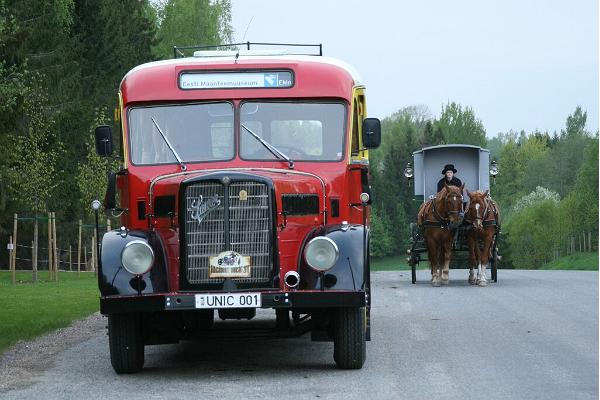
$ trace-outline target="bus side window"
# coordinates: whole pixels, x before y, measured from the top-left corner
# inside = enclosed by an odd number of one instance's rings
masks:
[[[357,103],[355,98],[353,109],[352,133],[351,142],[351,156],[358,156],[360,148],[359,145],[359,116]]]

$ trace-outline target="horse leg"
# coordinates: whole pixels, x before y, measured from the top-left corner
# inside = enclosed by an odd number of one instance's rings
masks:
[[[477,235],[474,241],[474,247],[475,263],[477,264],[478,272],[477,270],[477,275],[476,284],[480,284],[479,283],[481,279],[481,249],[479,243],[479,238]]]
[[[440,285],[438,268],[439,262],[439,251],[438,246],[436,240],[428,235],[427,239],[427,243],[428,255],[431,267],[431,273],[432,277],[431,280],[432,286],[436,287]]]
[[[477,263],[475,252],[475,247],[477,244],[477,240],[471,236],[468,237],[469,257],[469,268],[470,266],[468,282],[471,285],[475,285],[477,282],[474,270],[475,266]]]
[[[484,243],[482,251],[480,256],[481,270],[480,279],[478,280],[478,284],[481,288],[487,286],[487,281],[486,272],[487,266],[489,262],[490,257],[490,253],[492,242],[493,234],[487,234],[484,239]]]
[[[449,266],[451,258],[452,252],[452,240],[448,241],[443,241],[442,248],[440,254],[441,283],[444,285],[448,284],[449,280]]]

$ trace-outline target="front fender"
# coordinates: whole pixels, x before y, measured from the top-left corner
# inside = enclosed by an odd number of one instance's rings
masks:
[[[134,295],[140,293],[147,294],[167,292],[168,286],[165,254],[161,238],[155,232],[145,231],[128,231],[126,235],[122,235],[118,229],[104,234],[102,241],[98,284],[102,296],[119,295]],[[138,279],[124,268],[121,261],[121,254],[126,244],[134,240],[143,240],[151,246],[155,254],[155,259],[152,268]]]
[[[300,289],[309,290],[364,290],[366,285],[364,273],[365,259],[365,249],[368,245],[368,227],[366,234],[366,244],[364,243],[365,227],[361,225],[343,225],[330,225],[317,228],[310,233],[305,239],[299,258]],[[323,274],[317,272],[308,266],[303,256],[304,248],[309,241],[316,236],[325,236],[333,240],[338,247],[339,257],[335,265]],[[370,262],[367,257],[366,262]]]

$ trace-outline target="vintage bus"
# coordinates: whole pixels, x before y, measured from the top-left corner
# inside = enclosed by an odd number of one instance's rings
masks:
[[[365,88],[356,72],[343,62],[318,55],[291,55],[279,50],[253,50],[249,43],[246,50],[198,50],[189,56],[139,65],[127,73],[120,84],[119,134],[122,168],[110,174],[104,209],[121,217],[121,228],[105,234],[101,242],[99,277],[101,313],[107,315],[111,362],[116,373],[132,373],[143,369],[145,345],[248,334],[291,337],[310,333],[313,340],[333,341],[335,363],[341,369],[361,369],[366,357],[366,340],[370,340],[370,290],[368,210],[369,200],[368,150],[380,145],[380,121],[366,116]],[[96,148],[100,155],[109,156],[114,146],[110,126],[96,128]],[[238,324],[228,319],[245,320]]]

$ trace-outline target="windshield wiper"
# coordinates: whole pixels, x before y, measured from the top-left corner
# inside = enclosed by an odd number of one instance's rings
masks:
[[[151,119],[154,124],[158,130],[161,136],[179,163],[182,171],[184,171],[188,168],[186,166],[169,141],[165,135],[160,127],[152,116]]]
[[[240,125],[255,138],[277,158],[282,159],[288,162],[290,170],[294,168],[294,161],[289,158],[289,157],[272,145],[260,137],[246,126],[243,124]]]

